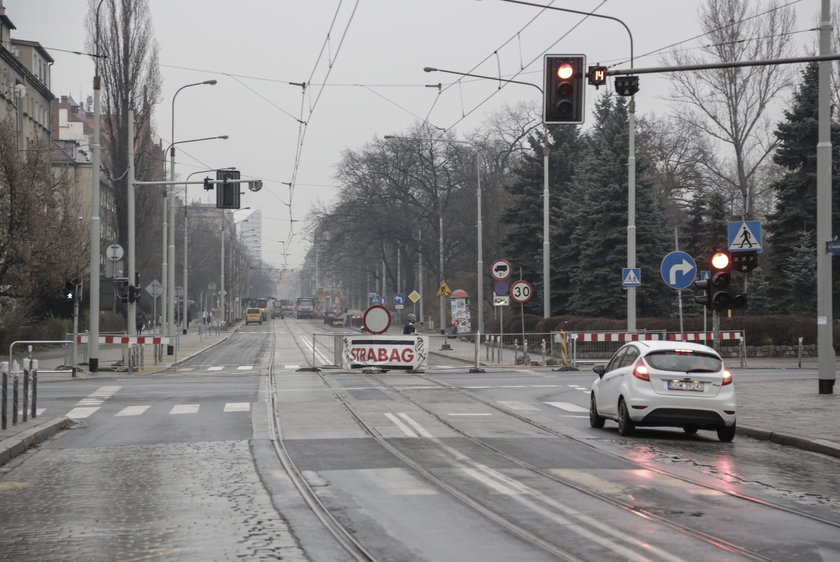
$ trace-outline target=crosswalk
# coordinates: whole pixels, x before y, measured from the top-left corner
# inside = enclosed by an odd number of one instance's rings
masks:
[[[167,415],[180,416],[195,415],[210,408],[219,408],[219,404],[214,403],[211,407],[200,404],[175,404],[167,407]],[[134,405],[125,407],[113,414],[114,417],[136,417],[141,416],[149,412],[154,408],[160,407],[149,404],[145,405]],[[77,407],[64,414],[65,416],[75,420],[84,419],[89,417],[95,413],[100,411],[101,407]],[[222,413],[249,413],[251,410],[251,403],[245,402],[237,402],[233,403],[224,403],[221,409]],[[38,417],[48,412],[48,410],[42,408],[37,411]]]
[[[195,366],[180,367],[175,370],[180,373],[203,372],[219,372],[225,370],[248,371],[254,370],[257,367],[253,365],[221,365],[223,366],[215,365],[193,365]]]

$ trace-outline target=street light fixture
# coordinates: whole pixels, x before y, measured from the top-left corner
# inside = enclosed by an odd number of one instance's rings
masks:
[[[163,278],[164,294],[167,298],[166,314],[164,324],[168,328],[167,335],[171,338],[174,331],[175,295],[174,289],[175,279],[174,273],[175,251],[175,244],[174,240],[175,234],[174,224],[175,214],[174,197],[172,197],[164,207],[165,216],[168,208],[169,221],[168,232],[164,232],[164,243],[168,240],[168,250],[164,245],[164,252],[168,254],[168,259],[171,264],[167,273],[165,269]],[[175,182],[175,154],[174,145],[177,144],[175,140],[175,102],[179,93],[186,88],[203,85],[216,85],[218,80],[212,79],[181,86],[173,95],[171,107],[171,137],[172,145],[170,145],[170,182]],[[167,350],[167,355],[173,355],[174,348],[171,339]],[[169,188],[163,193],[168,197]]]
[[[189,240],[188,209],[188,182],[193,175],[215,171],[218,169],[208,169],[193,172],[188,175],[185,181],[184,188],[184,225],[183,266],[183,295],[182,318],[185,320],[182,328],[182,334],[187,335],[189,326],[188,317],[188,310],[189,294],[188,290]],[[227,134],[218,138],[228,139]],[[228,167],[224,170],[235,169],[232,167]]]
[[[543,180],[544,187],[543,194],[543,310],[544,319],[551,316],[550,270],[550,262],[549,211],[550,207],[549,180],[549,150],[548,127],[543,125],[544,144],[545,146],[543,158],[544,169]],[[537,85],[527,82],[461,72],[426,66],[424,72],[440,72],[463,76],[500,81],[516,84],[531,86],[537,89],[542,96],[543,90]],[[480,318],[480,329],[484,328]],[[479,276],[483,274],[480,265]],[[479,212],[479,221],[481,216]]]
[[[636,267],[635,183],[636,170],[635,155],[635,97],[631,95],[628,107],[628,213],[627,240],[627,267],[631,269]],[[620,18],[594,13],[533,3],[520,0],[502,0],[506,2],[571,13],[616,21],[622,25],[628,33],[630,41],[630,63],[632,71],[634,63],[634,55],[633,36],[628,26]],[[627,332],[636,333],[636,286],[627,286]]]

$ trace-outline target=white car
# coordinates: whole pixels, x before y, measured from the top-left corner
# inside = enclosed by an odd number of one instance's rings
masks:
[[[736,403],[732,374],[726,369],[720,356],[713,348],[694,343],[673,341],[638,341],[624,345],[612,357],[607,365],[597,365],[592,369],[600,376],[591,387],[590,410],[590,425],[595,428],[603,428],[607,419],[618,421],[620,435],[630,436],[637,426],[661,426],[682,427],[686,433],[694,433],[700,429],[717,431],[718,438],[725,443],[733,440],[736,429]]]

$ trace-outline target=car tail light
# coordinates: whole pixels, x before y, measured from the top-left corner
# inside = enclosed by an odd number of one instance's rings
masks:
[[[725,369],[724,369],[722,373],[723,378],[722,379],[722,386],[724,386],[732,383],[733,382],[733,378],[731,372]]]
[[[649,371],[647,366],[644,361],[640,358],[637,362],[633,370],[633,375],[637,378],[644,381],[650,381]]]

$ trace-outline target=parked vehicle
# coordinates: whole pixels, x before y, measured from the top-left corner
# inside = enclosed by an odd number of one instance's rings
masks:
[[[257,323],[261,325],[262,323],[263,314],[261,309],[254,307],[246,308],[244,315],[246,325],[252,323]]]
[[[618,421],[620,435],[630,436],[637,426],[663,426],[682,427],[686,433],[694,433],[698,430],[715,430],[720,441],[729,442],[734,438],[736,427],[735,391],[731,373],[725,369],[720,355],[710,347],[694,343],[670,341],[640,341],[629,343],[618,350],[606,365],[597,365],[593,369],[599,376],[591,387],[590,404],[590,425],[595,428],[603,428],[607,419]]]

